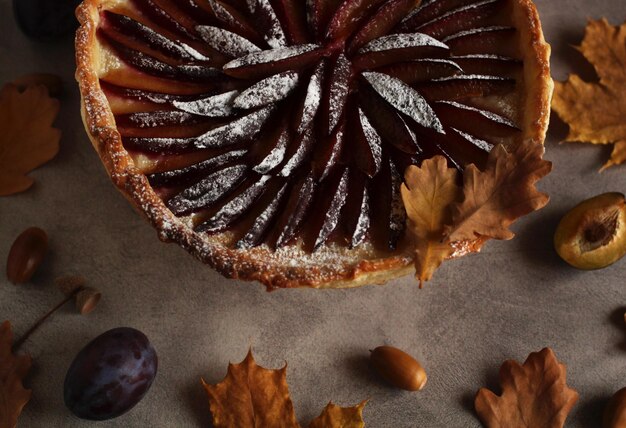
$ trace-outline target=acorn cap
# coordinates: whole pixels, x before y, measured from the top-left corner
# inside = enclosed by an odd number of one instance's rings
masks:
[[[75,292],[77,289],[85,287],[86,281],[84,277],[77,275],[66,275],[57,278],[54,282],[56,287],[67,296],[68,296]]]

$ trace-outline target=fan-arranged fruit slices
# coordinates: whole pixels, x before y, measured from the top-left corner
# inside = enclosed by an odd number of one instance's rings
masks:
[[[219,235],[222,244],[235,251],[261,246],[274,253],[293,247],[312,255],[327,246],[374,249],[378,257],[402,252],[406,215],[398,192],[405,168],[438,154],[461,171],[467,163],[483,164],[494,144],[515,145],[525,137],[525,80],[522,41],[513,19],[513,9],[523,0],[195,0],[87,0],[97,4],[95,38],[98,45],[97,75],[126,152],[168,209],[197,235]]]

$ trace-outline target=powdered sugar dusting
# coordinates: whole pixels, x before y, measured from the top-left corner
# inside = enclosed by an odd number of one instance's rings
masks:
[[[464,132],[456,128],[452,127],[451,129],[455,131],[467,141],[473,144],[484,151],[489,152],[493,149],[494,145],[486,141],[478,138],[470,134]]]
[[[342,52],[338,57],[333,70],[333,78],[330,85],[329,102],[329,134],[335,128],[344,110],[349,90],[349,83],[351,72],[351,66],[349,61]]]
[[[444,133],[443,126],[432,109],[421,95],[415,90],[400,80],[379,72],[364,72],[363,75],[373,88],[388,102],[401,112],[410,117],[422,126],[433,129],[440,133]]]
[[[359,114],[359,118],[362,130],[364,134],[366,142],[368,143],[370,150],[375,166],[375,170],[372,176],[377,174],[380,169],[381,165],[382,157],[382,142],[381,138],[369,121],[361,108],[358,109]]]
[[[277,240],[277,247],[282,247],[294,237],[296,231],[300,226],[305,215],[308,211],[308,209],[312,202],[314,193],[317,187],[317,184],[311,173],[309,174],[294,194],[298,196],[297,202],[285,226],[281,232]]]
[[[485,0],[471,4],[454,9],[439,16],[419,26],[418,29],[428,26],[435,22],[447,19],[448,18],[453,15],[474,9],[493,3],[495,3],[502,0]]]
[[[147,177],[153,186],[162,186],[181,179],[186,176],[192,176],[197,173],[204,171],[209,171],[214,168],[223,166],[235,160],[241,159],[247,152],[246,150],[234,150],[216,156],[184,168],[171,170],[158,173],[151,174]]]
[[[336,165],[341,153],[343,147],[344,135],[345,126],[341,126],[336,129],[334,135],[331,137],[333,142],[330,155],[327,161],[323,171],[320,177],[320,180],[324,180],[330,173],[335,165]]]
[[[248,166],[241,164],[228,167],[211,174],[172,198],[167,203],[168,208],[175,214],[179,214],[191,211],[209,205],[222,197],[228,192],[244,178]]]
[[[518,129],[515,123],[509,119],[492,112],[486,110],[480,109],[470,106],[456,102],[450,101],[440,101],[436,104],[448,105],[460,109],[474,112],[494,122],[511,127],[511,128]]]
[[[361,200],[361,204],[359,212],[359,216],[357,220],[355,229],[352,235],[351,242],[351,248],[356,247],[363,243],[366,237],[368,231],[370,227],[370,217],[369,212],[370,208],[369,201],[369,193],[366,185],[363,190],[363,192]]]
[[[273,110],[272,106],[261,109],[240,118],[223,126],[210,131],[198,138],[195,144],[196,148],[221,147],[231,145],[246,139],[253,138],[259,131]]]
[[[215,0],[208,0],[209,3],[214,13],[218,19],[231,25],[237,24],[237,20],[235,18],[219,1]]]
[[[128,121],[138,128],[152,128],[161,126],[183,124],[194,117],[190,114],[185,112],[175,111],[158,111],[154,112],[139,112],[128,115]]]
[[[312,129],[308,129],[305,133],[300,136],[297,141],[298,143],[296,152],[293,155],[285,164],[281,170],[279,174],[284,177],[290,176],[303,162],[309,154],[313,146],[314,137]]]
[[[210,58],[202,54],[190,46],[185,43],[181,42],[180,41],[180,45],[182,49],[186,52],[194,59],[200,61],[210,61]]]
[[[501,26],[491,26],[489,27],[485,27],[475,28],[458,32],[449,36],[445,37],[443,40],[444,43],[448,43],[449,41],[464,37],[465,36],[501,31],[506,30],[515,30],[511,27]]]
[[[237,248],[249,248],[258,243],[258,241],[267,229],[277,213],[278,209],[287,189],[288,185],[286,182],[280,189],[267,207],[258,215],[253,225],[246,234],[236,245]]]
[[[316,249],[323,245],[336,227],[339,221],[341,209],[346,204],[346,198],[348,182],[348,170],[346,167],[340,179],[326,214],[325,220],[314,245],[314,249]]]
[[[275,48],[281,48],[287,46],[287,41],[279,20],[269,0],[257,0],[259,8],[257,13],[263,16],[263,17],[267,27],[263,37],[270,47]]]
[[[169,138],[165,137],[145,138],[127,138],[128,142],[138,147],[144,148],[151,151],[160,151],[174,149],[185,149],[190,147],[194,147],[199,149],[208,148],[217,148],[229,146],[254,137],[259,131],[273,110],[273,106],[269,106],[239,118],[227,124],[213,129],[198,137],[184,138]]]
[[[305,44],[282,48],[266,50],[249,54],[243,57],[235,59],[224,65],[223,69],[231,69],[245,66],[268,63],[278,61],[297,56],[307,53],[319,48],[319,45],[313,44]]]
[[[250,54],[250,53],[260,51],[261,49],[247,39],[237,34],[227,30],[212,26],[197,26],[196,29],[204,41],[212,48],[226,55],[233,57],[238,57]]]
[[[297,72],[290,71],[277,74],[261,80],[241,93],[234,101],[234,106],[243,109],[250,109],[274,103],[287,97],[296,87],[298,83],[299,77]]]
[[[181,110],[186,112],[209,117],[227,117],[233,115],[233,102],[240,92],[236,90],[231,91],[201,99],[192,101],[173,101],[172,105]]]
[[[127,30],[136,34],[136,36],[144,41],[151,47],[160,51],[180,56],[182,59],[191,60],[208,61],[208,58],[186,44],[178,41],[174,41],[162,35],[145,25],[127,16],[107,11],[104,15],[104,21],[110,21],[115,28],[121,28],[121,31]]]
[[[259,178],[260,179],[250,186],[240,194],[227,203],[221,208],[208,220],[196,227],[196,231],[215,231],[224,229],[236,218],[251,206],[251,205],[263,191],[267,182],[272,177],[268,175],[264,175]]]
[[[322,60],[316,67],[310,79],[303,106],[302,115],[300,122],[296,131],[301,134],[307,129],[308,129],[313,120],[321,102],[322,92],[322,81],[324,70],[324,63]]]
[[[510,81],[513,79],[497,76],[488,75],[466,74],[457,75],[444,77],[432,79],[433,82],[459,81],[468,80],[483,80],[488,81],[503,82]]]
[[[431,1],[424,1],[419,4],[420,5],[415,7],[401,20],[401,24],[409,20],[418,13],[421,12],[424,7],[427,6],[433,2]]]
[[[284,157],[289,139],[289,134],[287,130],[283,130],[279,136],[276,145],[272,149],[265,157],[262,161],[253,168],[254,171],[261,174],[266,174],[277,166],[281,163]]]
[[[385,51],[393,49],[398,49],[420,47],[433,47],[445,49],[449,49],[447,45],[428,35],[420,33],[403,33],[401,34],[396,34],[380,37],[371,41],[359,50],[359,53],[364,53]]]

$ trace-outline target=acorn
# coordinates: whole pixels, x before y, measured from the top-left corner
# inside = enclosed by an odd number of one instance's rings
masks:
[[[48,250],[48,237],[45,231],[37,227],[30,227],[22,232],[15,240],[10,248],[7,260],[6,274],[9,281],[14,284],[20,284],[28,282],[41,264]]]
[[[397,348],[389,346],[380,346],[371,351],[370,360],[373,367],[384,379],[395,387],[409,391],[417,391],[423,389],[427,382],[427,376],[425,371],[420,363],[410,355]]]

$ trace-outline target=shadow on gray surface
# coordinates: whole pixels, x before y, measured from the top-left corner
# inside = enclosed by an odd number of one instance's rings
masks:
[[[582,397],[575,407],[578,418],[582,423],[583,426],[591,428],[596,428],[601,425],[602,418],[604,409],[610,398],[607,396],[598,396],[585,399]]]
[[[613,325],[622,332],[622,338],[621,342],[617,343],[616,346],[619,349],[626,351],[626,322],[625,318],[626,310],[626,306],[620,306],[611,312],[609,319],[612,325]]]
[[[459,396],[459,401],[463,409],[475,416],[474,406],[474,402],[476,394],[476,392],[470,392],[468,391]]]
[[[562,28],[561,32],[556,40],[551,41],[552,47],[552,56],[557,57],[565,64],[567,75],[574,74],[578,75],[581,79],[587,82],[598,82],[599,78],[592,64],[588,62],[582,54],[576,47],[580,45],[584,36],[584,22],[574,26]],[[560,118],[554,111],[552,111],[548,133],[548,139],[559,143],[566,139],[568,134],[569,126],[564,122]],[[598,171],[610,156],[613,145],[610,144],[606,145],[596,145],[597,149],[598,165],[593,169]],[[565,81],[567,76],[558,76]]]
[[[356,378],[364,382],[368,382],[375,381],[381,384],[389,385],[384,380],[379,377],[374,375],[369,364],[369,354],[355,354],[345,359],[345,367],[352,377]]]
[[[476,413],[474,404],[476,395],[481,388],[485,388],[497,395],[501,395],[501,388],[499,384],[499,375],[498,377],[499,368],[491,367],[489,368],[485,368],[484,373],[484,380],[482,385],[478,385],[474,391],[467,391],[459,396],[459,402],[464,410],[466,410],[478,423],[479,419],[477,413]]]
[[[554,249],[553,240],[554,232],[560,220],[565,213],[564,211],[548,211],[544,209],[526,221],[523,231],[520,231],[516,237],[517,241],[517,246],[521,251],[521,255],[529,261],[534,266],[539,266],[552,269],[571,269],[558,255]]]
[[[593,146],[596,161],[591,163],[589,169],[581,170],[584,173],[598,173],[602,165],[610,158],[611,152],[613,149],[613,144],[595,144],[580,142],[566,143],[562,143],[567,137],[569,130],[569,125],[562,121],[558,115],[553,110],[552,112],[548,131],[548,140],[553,141],[555,144],[548,143],[547,151],[551,150],[550,146],[552,146],[555,150],[559,148],[553,146],[562,144],[570,145],[574,148],[579,145],[582,147],[588,147]]]
[[[586,22],[578,22],[568,27],[563,27],[558,37],[554,40],[550,40],[552,48],[552,57],[558,56],[559,60],[565,63],[566,67],[567,73],[574,73],[581,77],[584,81],[597,81],[598,77],[593,67],[576,48],[583,40]]]
[[[213,428],[212,418],[210,413],[208,399],[206,394],[200,382],[200,376],[196,376],[194,380],[187,385],[182,394],[183,401],[187,403],[197,422],[197,426],[209,428]]]

